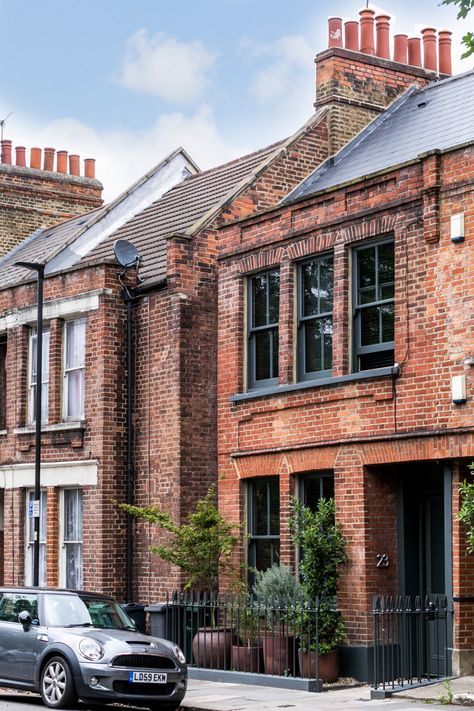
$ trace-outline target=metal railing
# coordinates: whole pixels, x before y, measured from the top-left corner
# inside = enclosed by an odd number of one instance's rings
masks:
[[[188,664],[200,668],[316,679],[320,678],[320,603],[318,599],[311,605],[299,597],[282,599],[276,598],[264,600],[255,598],[251,595],[211,594],[187,592],[178,592],[167,596],[165,612],[165,636],[182,648]],[[339,615],[334,609],[331,614]]]
[[[422,598],[418,596],[402,596],[392,597],[378,596],[374,598],[372,611],[374,624],[374,689],[392,690],[409,685],[427,684],[450,675],[450,660],[448,644],[452,622],[452,612],[448,607],[447,596],[439,595]]]

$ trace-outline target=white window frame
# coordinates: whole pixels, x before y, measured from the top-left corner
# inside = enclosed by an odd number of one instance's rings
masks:
[[[83,489],[80,487],[69,487],[60,490],[60,525],[59,529],[60,539],[60,585],[63,587],[72,588],[68,576],[69,573],[67,564],[68,556],[68,546],[73,545],[80,546],[81,555],[80,556],[81,563],[77,586],[75,589],[83,589]],[[66,498],[67,492],[75,492],[79,494],[80,502],[80,508],[81,522],[80,529],[81,537],[75,540],[66,540]]]
[[[25,586],[32,586],[33,582],[34,531],[34,518],[29,518],[28,513],[28,503],[34,500],[34,489],[27,489],[25,501]],[[39,587],[46,587],[47,563],[47,489],[42,489],[40,493],[40,511],[41,515],[40,524],[40,553],[39,576]]]
[[[63,382],[62,415],[63,421],[75,421],[84,419],[84,400],[85,388],[84,384],[85,378],[85,356],[86,322],[86,318],[82,318],[64,322],[63,343]],[[83,326],[83,357],[82,364],[74,367],[68,367],[67,359],[68,331],[71,325]],[[69,396],[69,379],[70,373],[80,372],[80,404],[79,411],[74,414],[69,414],[70,407]]]
[[[36,364],[36,354],[33,358],[33,344],[37,337],[37,328],[32,328],[29,333],[28,348],[28,424],[33,425],[36,420],[36,390],[37,386],[36,375],[33,379],[33,374]],[[50,331],[49,327],[43,327],[42,360],[42,423],[47,424],[49,413],[49,363],[50,341]]]

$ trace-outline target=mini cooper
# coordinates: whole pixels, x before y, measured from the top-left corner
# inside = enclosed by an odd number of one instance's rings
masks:
[[[39,692],[47,708],[60,709],[73,705],[77,699],[105,703],[118,702],[144,706],[153,711],[173,711],[178,708],[186,692],[187,680],[187,669],[185,657],[177,645],[162,639],[139,633],[134,623],[117,602],[106,596],[87,592],[32,588],[5,588],[0,588],[0,686]]]

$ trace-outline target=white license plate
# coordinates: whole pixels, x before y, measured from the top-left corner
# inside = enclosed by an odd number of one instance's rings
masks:
[[[151,672],[142,672],[137,671],[133,672],[129,672],[129,682],[142,683],[148,683],[163,684],[167,683],[167,673]]]

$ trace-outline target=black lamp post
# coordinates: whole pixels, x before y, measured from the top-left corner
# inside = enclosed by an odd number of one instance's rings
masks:
[[[34,511],[34,521],[33,576],[33,586],[38,587],[39,583],[40,524],[41,506],[40,498],[41,496],[41,436],[42,414],[42,361],[43,339],[43,286],[45,265],[34,262],[26,262],[18,261],[15,265],[37,272],[37,332],[36,387],[35,418],[35,477],[34,498],[39,511]]]

